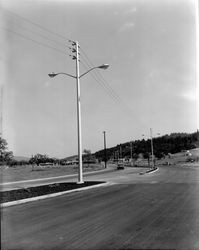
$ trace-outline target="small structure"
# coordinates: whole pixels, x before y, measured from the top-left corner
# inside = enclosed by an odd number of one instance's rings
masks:
[[[187,150],[185,154],[185,156],[192,156],[191,152],[188,150]]]

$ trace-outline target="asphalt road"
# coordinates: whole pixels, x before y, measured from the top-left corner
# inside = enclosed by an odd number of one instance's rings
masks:
[[[50,250],[55,249],[126,249],[170,249],[199,250],[199,168],[195,168],[161,167],[158,171],[152,174],[139,175],[134,173],[129,170],[122,171],[118,171],[115,176],[108,173],[105,179],[110,181],[112,185],[69,194],[54,198],[6,208],[2,209],[2,249],[18,249],[22,250],[37,249],[46,249]],[[87,176],[87,180],[96,179],[96,176]],[[98,175],[98,180],[104,176]]]

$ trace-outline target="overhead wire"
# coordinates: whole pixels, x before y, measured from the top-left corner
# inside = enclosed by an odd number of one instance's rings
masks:
[[[106,93],[114,102],[118,103],[118,102],[117,98],[113,95],[104,83],[98,79],[95,72],[93,71],[94,72],[90,72],[90,74],[95,81],[100,85],[98,86],[101,86]],[[80,62],[84,67],[87,71],[89,69],[90,68],[85,65],[85,62],[81,61]]]
[[[108,90],[109,96],[110,94],[113,99],[114,97],[114,99],[117,103],[121,103],[122,101],[118,94],[113,89],[104,78],[98,71],[92,71],[94,72],[90,72],[94,75],[95,75],[95,80],[99,83],[100,83],[101,87],[102,85],[103,87],[107,92]],[[80,46],[80,49],[83,53],[83,55],[82,55],[85,62],[88,66],[89,67],[94,67],[94,65],[86,54],[82,49]],[[85,59],[86,57],[86,61]]]
[[[95,80],[104,90],[109,96],[115,102],[119,104],[125,104],[120,97],[110,85],[99,72],[95,71],[91,72],[91,74]],[[73,40],[49,29],[28,19],[17,14],[9,10],[5,10],[10,14],[13,15],[19,19],[20,19],[38,28],[47,32],[52,35],[53,35],[62,39],[64,39],[64,41],[73,42]],[[40,45],[54,50],[58,52],[64,54],[62,53],[66,54],[66,52],[62,50],[56,48],[50,45],[31,38],[12,30],[2,27],[0,27],[7,31],[12,33],[25,39],[31,41]],[[88,69],[95,66],[82,48],[80,46],[80,49],[82,53],[82,57],[81,62],[83,66],[87,69]],[[67,44],[63,44],[55,40],[38,33],[38,32],[33,31],[26,29],[24,27],[21,29],[24,29],[31,33],[36,34],[43,38],[52,42],[54,42],[62,46],[69,47],[67,48],[72,49]]]
[[[24,22],[32,25],[40,29],[40,30],[48,32],[48,34],[55,36],[57,40],[58,37],[64,40],[64,43],[56,40],[48,37],[35,31],[27,29],[28,28],[22,27],[19,23],[18,26],[22,29],[27,31],[30,33],[35,34],[51,42],[57,43],[55,44],[58,45],[66,47],[69,49],[71,49],[71,48],[67,43],[66,45],[66,40],[70,43],[74,41],[70,39],[69,38],[62,35],[47,28],[28,19],[17,14],[16,13],[6,9],[7,13],[19,19],[24,21]],[[11,32],[23,38],[48,48],[52,49],[60,53],[62,53],[66,54],[66,51],[56,48],[50,45],[29,37],[25,36],[25,35],[9,29],[7,28],[2,28],[5,29],[9,32]],[[69,54],[68,54],[69,56],[71,55]],[[16,26],[16,23],[15,24]]]
[[[65,40],[72,41],[71,39],[62,35],[47,28],[30,20],[15,13],[11,11],[6,9],[6,11],[12,15],[16,16],[16,17],[25,21],[43,30],[44,30],[50,34],[57,36]]]
[[[20,24],[15,22],[15,25],[19,26],[22,29],[30,33],[35,34],[51,42],[53,42],[57,44],[57,45],[64,46],[70,49],[70,47],[66,44],[66,40],[72,42],[72,40],[48,29],[45,27],[32,21],[17,14],[16,13],[6,9],[6,12],[12,16],[13,16],[20,20],[24,21],[20,26]],[[30,24],[40,29],[40,30],[48,32],[48,34],[61,38],[62,38],[63,41],[64,39],[64,43],[48,37],[42,34],[37,31],[31,30],[33,29],[28,29],[24,27],[22,27],[22,25],[24,22]],[[32,38],[28,38],[29,40]],[[16,31],[13,32],[17,33]],[[23,35],[22,35],[23,37],[25,36]],[[50,47],[49,44],[48,47]],[[36,39],[31,39],[34,40]]]
[[[40,32],[33,31],[21,26],[20,24],[16,25],[21,29],[30,33],[35,34],[51,42],[53,42],[61,46],[63,46],[69,48],[71,48],[65,44],[66,43],[60,42],[58,41],[48,37],[44,35],[39,33]]]
[[[36,40],[28,37],[15,31],[8,29],[4,27],[0,27],[0,28],[12,33],[27,40],[31,41],[42,46],[52,49],[58,52],[64,54],[62,53],[66,53],[65,51],[58,49],[42,42]]]
[[[101,73],[97,71],[94,71],[92,72],[91,73],[96,76],[95,77],[94,79],[101,85],[108,94],[116,103],[132,113],[133,112],[134,114],[134,110],[125,103],[116,92],[104,78],[101,74]],[[87,55],[85,51],[80,47],[80,51],[82,52],[83,61],[89,66],[87,67],[93,67],[95,66]]]
[[[117,94],[111,87],[107,82],[101,75],[98,71],[92,71],[94,72],[90,72],[98,79],[96,80],[99,84],[99,80],[101,84],[102,84],[115,100],[120,101],[120,97]],[[81,48],[80,46],[80,49],[83,53],[84,54],[83,57],[84,62],[87,64],[88,68],[91,67],[95,67],[95,66],[91,61],[86,54]],[[86,58],[88,60],[85,60],[85,56]]]

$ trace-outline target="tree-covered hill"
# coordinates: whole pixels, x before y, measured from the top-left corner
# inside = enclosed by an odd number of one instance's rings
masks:
[[[180,152],[183,150],[187,150],[199,147],[199,132],[197,129],[197,132],[188,134],[189,133],[171,133],[170,135],[166,135],[154,138],[153,139],[153,145],[154,155],[158,158],[160,158],[170,153],[172,154],[175,153]],[[109,159],[126,158],[131,158],[131,155],[133,158],[137,158],[139,154],[142,154],[144,158],[149,158],[149,157],[151,153],[151,141],[150,139],[146,140],[142,140],[130,141],[125,143],[116,145],[115,147],[109,148],[106,150],[107,160]],[[104,150],[100,150],[95,153],[95,157],[100,160],[104,160],[105,154],[104,155]]]

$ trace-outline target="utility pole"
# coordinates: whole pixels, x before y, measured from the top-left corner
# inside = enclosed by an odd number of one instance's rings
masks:
[[[47,75],[52,78],[60,74],[68,76],[76,79],[77,91],[77,124],[78,144],[78,166],[79,164],[78,173],[78,182],[79,184],[84,183],[83,178],[82,156],[82,141],[81,122],[81,112],[80,93],[80,78],[82,77],[91,71],[98,68],[101,69],[107,69],[109,66],[109,64],[101,64],[103,65],[93,67],[88,70],[82,74],[80,76],[79,69],[79,45],[77,41],[76,42],[71,40],[68,41],[71,42],[74,47],[70,48],[73,54],[74,52],[75,54],[76,55],[71,55],[73,60],[76,60],[76,76],[63,72],[55,73],[53,72]]]
[[[106,145],[106,131],[103,131],[104,137],[104,156],[105,164],[105,168],[107,168],[107,158]]]
[[[131,164],[132,162],[132,140],[130,143],[130,150],[131,160]]]
[[[154,168],[154,159],[153,146],[153,139],[152,132],[152,128],[150,128],[151,144],[151,148],[152,160],[152,168]]]
[[[3,137],[3,85],[1,85],[0,94],[0,137]]]
[[[80,94],[80,89],[79,64],[79,46],[77,41],[73,44],[76,45],[76,75],[77,93],[77,120],[78,144],[78,156],[79,166],[78,170],[79,172],[78,179],[78,183],[80,184],[84,182],[83,180],[82,159],[82,140],[81,123],[81,111]]]
[[[122,160],[122,147],[120,143],[120,157]]]

